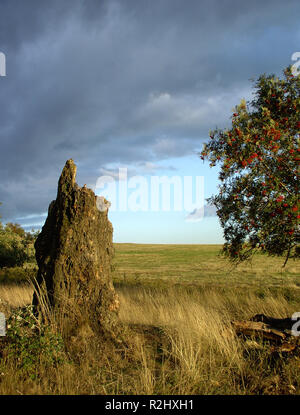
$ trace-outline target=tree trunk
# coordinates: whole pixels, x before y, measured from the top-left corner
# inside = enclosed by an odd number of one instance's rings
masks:
[[[114,289],[111,276],[111,260],[113,256],[113,250],[112,237],[113,229],[108,217],[108,208],[99,210],[97,206],[97,198],[92,190],[85,187],[80,188],[76,183],[76,166],[72,160],[67,160],[59,180],[56,200],[51,202],[45,224],[35,243],[36,257],[38,266],[37,285],[38,291],[43,286],[48,296],[50,309],[67,319],[69,332],[74,334],[84,325],[94,332],[112,333],[118,321],[117,316],[119,305],[119,301]],[[33,302],[36,310],[45,310],[40,297],[35,292]]]

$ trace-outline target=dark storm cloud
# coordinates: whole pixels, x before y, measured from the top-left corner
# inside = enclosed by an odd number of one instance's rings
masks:
[[[50,200],[55,197],[58,175],[66,160],[72,157],[77,164],[80,172],[79,182],[96,181],[101,169],[113,163],[128,164],[135,168],[146,163],[158,163],[163,159],[191,154],[207,136],[209,129],[227,124],[231,108],[243,97],[250,98],[251,86],[249,79],[263,73],[279,73],[289,64],[292,53],[300,49],[299,20],[300,5],[298,1],[206,1],[161,0],[153,2],[144,0],[110,1],[82,0],[66,1],[2,0],[0,4],[0,50],[7,55],[7,76],[0,78],[1,110],[0,199],[4,204],[0,210],[5,220],[45,212]]]

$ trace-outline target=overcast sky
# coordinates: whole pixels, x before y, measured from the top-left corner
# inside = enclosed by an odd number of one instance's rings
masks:
[[[291,55],[300,49],[300,0],[237,1],[233,0],[110,0],[106,1],[96,0],[0,0],[0,51],[6,54],[6,77],[0,77],[0,196],[2,221],[18,221],[26,227],[43,222],[50,201],[56,197],[57,182],[66,159],[73,158],[78,167],[78,183],[92,187],[103,172],[116,172],[119,166],[127,167],[133,174],[204,175],[206,198],[215,192],[217,187],[217,168],[211,169],[197,158],[196,153],[207,139],[209,129],[227,127],[233,106],[242,98],[251,99],[252,84],[249,78],[256,78],[263,73],[282,74],[282,70],[292,63]],[[165,220],[150,213],[144,229],[145,214],[111,217],[115,230],[115,240],[125,242],[159,242],[163,232],[165,242],[205,242],[206,229],[212,226],[211,217],[199,223],[198,228],[184,220],[185,214],[175,236],[167,237],[168,230],[178,222],[178,218],[164,226]],[[209,242],[221,242],[221,232],[214,218],[214,237],[210,236]],[[138,230],[134,231],[135,219]]]

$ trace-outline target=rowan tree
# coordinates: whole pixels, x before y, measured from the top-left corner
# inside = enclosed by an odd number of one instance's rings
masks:
[[[199,154],[202,160],[209,160],[211,167],[221,163],[219,193],[206,200],[216,206],[218,216],[223,227],[225,242],[222,252],[234,262],[239,262],[251,257],[257,249],[272,255],[285,256],[284,267],[289,258],[299,257],[299,241],[300,237],[299,220],[299,168],[300,152],[299,143],[300,121],[300,76],[294,76],[290,66],[284,70],[282,79],[272,75],[261,75],[254,83],[254,100],[247,102],[243,99],[234,109],[231,127],[227,129],[216,129],[210,132],[210,140],[204,144],[203,151]]]

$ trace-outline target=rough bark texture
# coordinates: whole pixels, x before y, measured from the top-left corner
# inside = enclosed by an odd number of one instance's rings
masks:
[[[73,333],[79,330],[79,326],[87,324],[92,331],[112,332],[116,324],[119,305],[118,297],[113,287],[111,276],[111,260],[113,256],[112,234],[113,229],[108,217],[108,210],[100,211],[97,207],[97,198],[92,190],[85,187],[79,187],[76,183],[76,166],[72,160],[68,160],[59,179],[57,197],[49,206],[48,216],[35,244],[37,264],[39,268],[37,278],[38,286],[45,284],[51,307],[57,311],[59,310],[70,319]],[[38,296],[34,295],[33,303],[37,310],[41,306]]]

